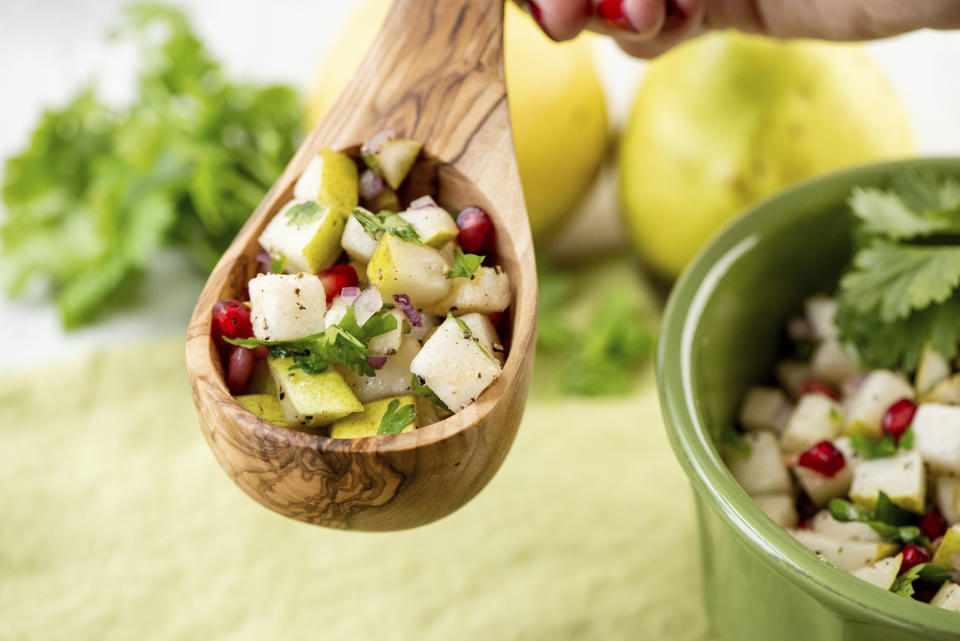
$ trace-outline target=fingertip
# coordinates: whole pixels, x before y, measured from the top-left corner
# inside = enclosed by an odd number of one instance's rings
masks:
[[[572,39],[578,35],[585,27],[592,11],[590,0],[526,0],[520,4],[534,19],[541,28],[551,39],[559,41]]]
[[[663,27],[667,13],[666,2],[662,0],[623,0],[623,11],[637,36],[644,38],[651,38],[656,36]]]

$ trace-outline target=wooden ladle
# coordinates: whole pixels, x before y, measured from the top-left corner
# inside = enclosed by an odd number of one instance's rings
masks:
[[[186,348],[188,374],[203,433],[219,464],[242,490],[267,507],[295,519],[329,527],[364,530],[395,530],[426,524],[456,510],[479,492],[501,465],[513,441],[523,410],[533,363],[537,285],[532,243],[513,146],[503,68],[503,0],[395,0],[375,43],[351,83],[309,136],[215,267],[201,295],[189,325]],[[258,235],[275,212],[292,197],[293,184],[314,155],[323,147],[354,152],[363,140],[382,129],[394,129],[399,135],[425,141],[423,159],[413,171],[418,180],[433,182],[440,202],[452,210],[475,204],[489,211],[495,224],[497,259],[509,275],[513,293],[507,340],[510,352],[500,377],[472,405],[443,421],[400,435],[341,440],[276,426],[245,410],[227,391],[218,351],[211,337],[211,307],[219,300],[239,297],[246,282],[254,275]]]

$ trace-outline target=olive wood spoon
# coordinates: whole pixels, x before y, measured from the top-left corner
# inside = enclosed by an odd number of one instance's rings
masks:
[[[243,491],[270,509],[303,522],[343,529],[394,530],[426,524],[453,512],[478,493],[498,469],[511,446],[523,412],[533,362],[537,284],[533,249],[512,140],[503,68],[503,0],[396,0],[362,66],[327,115],[313,130],[213,270],[201,294],[187,331],[186,358],[189,379],[203,434],[221,466]],[[384,128],[424,142],[424,151],[408,182],[411,196],[434,188],[440,202],[452,210],[475,204],[489,212],[495,224],[497,259],[510,277],[513,297],[503,337],[510,351],[501,375],[472,405],[443,421],[398,435],[342,440],[276,426],[245,410],[228,392],[216,344],[211,339],[211,309],[218,300],[240,297],[245,284],[254,274],[258,235],[278,209],[291,198],[294,183],[312,157],[323,147],[356,153],[361,142]]]

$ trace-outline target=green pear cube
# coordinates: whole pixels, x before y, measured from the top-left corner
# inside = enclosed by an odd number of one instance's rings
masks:
[[[413,226],[420,238],[421,242],[425,245],[439,249],[458,236],[459,229],[456,223],[447,211],[438,206],[432,205],[407,210],[399,214],[401,218],[407,221]]]
[[[949,377],[951,373],[951,367],[948,361],[928,343],[922,354],[915,377],[914,382],[918,395],[922,396],[932,391],[934,387]]]
[[[405,241],[390,233],[385,233],[380,239],[367,267],[367,274],[370,284],[378,287],[385,303],[394,304],[392,296],[396,294],[407,294],[415,306],[422,307],[436,302],[446,296],[451,287],[450,282],[446,277],[449,269],[446,262],[436,249]]]
[[[849,400],[847,416],[847,434],[879,439],[882,435],[881,421],[883,416],[889,407],[898,400],[906,398],[912,400],[915,396],[913,388],[903,377],[889,370],[875,370],[868,375],[861,386]]]
[[[444,315],[448,312],[459,314],[474,312],[485,314],[504,311],[510,305],[511,295],[509,277],[500,267],[491,267],[481,266],[469,277],[459,277],[450,279],[452,286],[447,296],[431,304],[424,303],[424,310],[431,314]]]
[[[853,571],[852,574],[884,590],[889,590],[899,574],[903,559],[902,553],[886,558],[867,566]]]
[[[281,426],[287,426],[288,422],[286,418],[278,398],[274,392],[269,394],[252,394],[242,395],[235,397],[240,404],[249,411],[263,419],[271,423]]]
[[[332,205],[323,205],[311,200],[293,200],[286,205],[273,217],[259,237],[259,243],[271,255],[281,254],[286,259],[286,272],[318,272],[333,265],[342,252],[341,239],[345,225],[345,217]]]
[[[755,386],[748,389],[738,415],[739,424],[746,430],[768,430],[778,434],[783,431],[794,408],[793,404],[784,391],[776,387]]]
[[[791,415],[781,436],[781,448],[785,453],[799,454],[819,442],[825,440],[831,440],[840,435],[844,424],[842,406],[823,394],[807,394],[802,397]]]
[[[859,367],[856,360],[849,350],[837,340],[828,340],[819,344],[815,349],[811,359],[811,368],[815,377],[826,381],[837,387],[841,386],[845,381],[859,375]]]
[[[351,259],[363,263],[368,263],[376,249],[378,243],[377,239],[372,238],[355,217],[351,215],[347,220],[344,229],[341,240],[341,245]],[[378,236],[382,236],[382,231]]]
[[[943,608],[949,611],[960,613],[960,585],[948,580],[941,587],[929,603],[935,607]]]
[[[336,438],[347,439],[377,436],[380,425],[391,401],[398,401],[397,409],[412,405],[416,407],[416,398],[413,394],[382,399],[368,403],[363,406],[363,411],[334,422],[331,426],[331,437]],[[402,429],[402,432],[409,432],[419,427],[418,417],[415,415],[412,421]]]
[[[397,190],[413,166],[423,146],[422,142],[410,139],[400,138],[390,138],[380,144],[379,148],[375,150],[363,149],[362,152],[364,161],[370,168],[379,173],[393,190]]]
[[[933,557],[932,562],[943,567],[952,572],[960,571],[960,524],[955,524],[946,532],[940,544]]]
[[[894,456],[862,461],[854,471],[850,494],[852,501],[870,510],[875,509],[880,490],[886,493],[892,502],[905,509],[921,514],[925,512],[926,474],[923,459],[916,450],[902,451]]]
[[[828,510],[820,510],[812,518],[808,529],[821,535],[834,539],[844,541],[857,541],[875,543],[883,542],[881,536],[868,524],[854,521],[844,522],[836,520]]]
[[[366,376],[352,371],[346,368],[338,368],[345,380],[359,400],[366,403],[376,400],[407,394],[411,392],[411,373],[410,366],[413,359],[419,351],[420,347],[418,341],[404,336],[396,353],[388,356],[386,364],[380,369],[375,371],[375,376]]]
[[[810,530],[802,529],[787,530],[797,540],[826,561],[841,569],[848,571],[857,570],[896,553],[900,546],[892,543],[881,543],[841,540],[831,538]]]
[[[323,204],[334,206],[344,219],[358,204],[358,175],[356,165],[348,155],[328,149],[322,149],[309,163],[294,187],[294,198],[317,201]]]
[[[924,403],[919,405],[911,426],[914,436],[914,449],[920,453],[925,462],[934,473],[960,475],[960,407],[933,403]]]
[[[354,413],[363,411],[363,405],[353,393],[338,371],[333,368],[314,374],[295,367],[294,358],[277,358],[269,360],[271,371],[278,385],[278,396],[285,416],[288,421],[311,427],[325,425]]]
[[[960,522],[960,477],[949,476],[944,475],[936,478],[934,482],[935,500],[936,505],[946,520],[950,523],[956,523]]]

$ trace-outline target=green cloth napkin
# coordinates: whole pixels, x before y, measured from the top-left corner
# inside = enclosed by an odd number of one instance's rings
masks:
[[[706,636],[690,490],[669,449],[661,423],[652,376],[648,372],[637,395],[627,399],[578,400],[542,399],[530,403],[512,453],[488,488],[458,513],[419,529],[391,534],[349,533],[308,526],[271,513],[242,494],[220,470],[200,434],[185,379],[182,339],[95,354],[80,361],[0,378],[0,640],[9,641],[284,640],[416,641],[569,639],[702,641]]]

